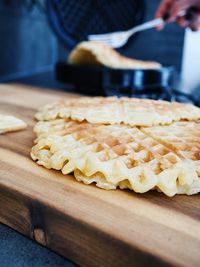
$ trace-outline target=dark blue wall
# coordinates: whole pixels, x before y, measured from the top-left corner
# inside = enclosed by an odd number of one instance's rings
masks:
[[[35,7],[31,10],[27,10],[22,4],[23,1],[15,0],[12,5],[6,6],[1,1],[0,4],[0,81],[7,80],[34,73],[51,70],[57,58],[57,42],[49,27],[45,13],[42,9]]]

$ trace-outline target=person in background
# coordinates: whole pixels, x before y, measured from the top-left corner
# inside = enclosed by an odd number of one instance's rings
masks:
[[[162,1],[157,11],[156,16],[158,18],[165,18],[163,19],[167,21],[165,22],[177,22],[177,24],[184,28],[189,27],[192,31],[196,31],[200,29],[200,0],[162,0]],[[162,26],[161,26],[157,28],[160,30],[164,27]]]

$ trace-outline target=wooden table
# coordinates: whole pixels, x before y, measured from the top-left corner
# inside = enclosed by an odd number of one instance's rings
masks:
[[[88,186],[78,182],[70,175],[63,175],[59,172],[41,167],[32,161],[29,155],[35,137],[31,129],[35,122],[33,118],[36,109],[42,105],[56,101],[61,97],[72,97],[68,94],[44,90],[38,90],[31,88],[13,85],[0,85],[0,113],[14,115],[25,120],[28,124],[27,130],[0,135],[0,221],[5,224],[77,263],[83,266],[185,266],[200,266],[200,196],[177,196],[170,198],[156,192],[152,192],[140,195],[128,190],[124,191],[117,190],[107,191],[92,186]]]

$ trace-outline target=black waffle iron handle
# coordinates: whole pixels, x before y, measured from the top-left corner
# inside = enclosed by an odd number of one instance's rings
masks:
[[[167,98],[171,93],[171,89],[173,85],[174,73],[174,69],[170,67],[168,68],[163,68],[159,70],[143,70],[139,69],[131,70],[133,69],[126,70],[122,70],[104,69],[103,73],[102,82],[102,87],[104,88],[105,94],[109,96],[114,94],[126,96],[131,96],[150,95],[159,95],[164,94]]]

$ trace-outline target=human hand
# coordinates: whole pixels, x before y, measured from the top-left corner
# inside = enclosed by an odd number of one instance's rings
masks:
[[[197,31],[200,27],[200,0],[162,0],[162,1],[156,13],[156,17],[159,18],[163,18],[168,22],[175,22],[182,27],[188,27],[192,29],[193,31]],[[157,28],[159,29],[159,30],[163,28],[163,26],[161,26]]]

